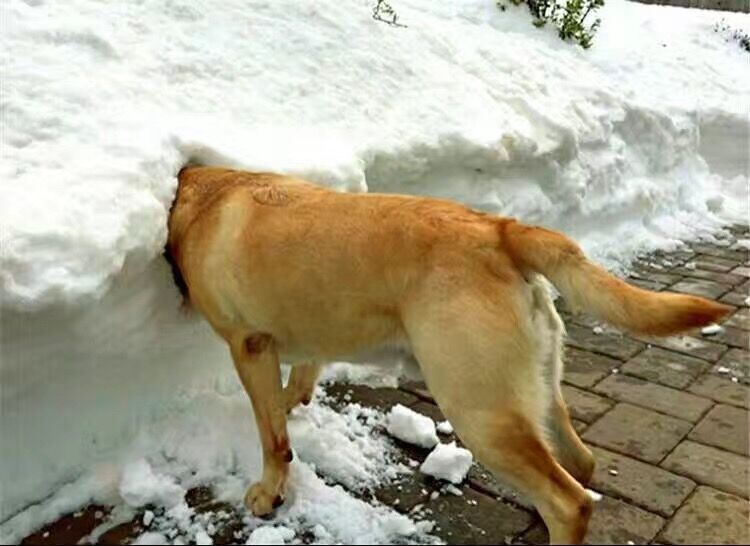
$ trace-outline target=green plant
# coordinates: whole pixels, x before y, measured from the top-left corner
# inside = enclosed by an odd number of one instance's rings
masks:
[[[731,27],[723,18],[714,25],[714,31],[721,34],[727,42],[734,41],[738,44],[740,48],[749,53],[750,53],[750,34],[739,29]]]
[[[585,23],[586,19],[590,13],[604,5],[604,0],[507,0],[514,5],[526,4],[534,19],[532,23],[538,28],[550,23],[554,24],[561,39],[574,41],[584,48],[589,48],[592,44],[594,36],[601,22],[598,17],[588,28]],[[501,10],[505,12],[506,6],[503,0],[499,0],[498,5]]]

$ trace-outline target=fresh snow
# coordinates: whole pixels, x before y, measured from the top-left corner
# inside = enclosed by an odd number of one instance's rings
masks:
[[[427,457],[420,467],[420,472],[434,477],[440,479],[446,480],[454,484],[459,484],[464,480],[470,469],[473,461],[473,457],[471,452],[464,448],[457,447],[455,441],[448,444],[438,444]]]
[[[603,499],[603,495],[600,493],[596,491],[587,488],[585,490],[593,502],[599,502]]]
[[[701,330],[701,334],[704,335],[714,335],[723,331],[723,327],[717,324],[712,324],[710,325],[702,328]]]
[[[128,506],[136,508],[154,504],[171,507],[183,500],[186,491],[174,482],[171,478],[155,473],[149,464],[145,459],[140,459],[125,466],[119,490],[120,495]]]
[[[439,442],[437,435],[434,421],[430,418],[400,404],[393,406],[387,416],[387,421],[386,428],[389,434],[402,441],[425,448],[431,448]]]
[[[446,420],[441,422],[437,424],[436,429],[438,433],[445,435],[451,435],[454,431],[453,427],[450,422]]]
[[[214,483],[231,502],[240,503],[246,484],[260,475],[261,459],[250,407],[224,347],[200,317],[183,315],[169,269],[161,258],[178,171],[187,161],[293,173],[343,191],[382,191],[437,195],[566,231],[605,265],[618,267],[643,250],[678,247],[680,239],[699,236],[710,242],[726,222],[748,217],[747,113],[750,83],[746,54],[711,29],[722,18],[736,28],[749,29],[746,15],[608,1],[594,47],[587,51],[560,42],[552,29],[534,29],[524,7],[500,12],[492,0],[401,0],[393,5],[408,28],[394,28],[371,19],[372,2],[222,0],[103,3],[93,0],[50,2],[11,0],[0,4],[3,75],[0,196],[0,541],[15,542],[41,525],[91,502],[113,503],[122,522],[135,515],[122,496],[137,504],[149,497],[162,505],[149,530],[168,540],[205,538],[210,521],[198,521],[180,499],[181,492],[199,483]],[[293,414],[290,426],[296,458],[283,524],[294,530],[307,525],[318,541],[406,541],[430,526],[355,499],[343,487],[371,487],[402,471],[387,457],[371,456],[389,444],[373,432],[370,444],[356,421],[377,430],[385,418],[356,408],[338,418],[316,403]],[[341,364],[332,373],[339,379],[373,373]]]
[[[286,527],[281,526],[277,527],[269,526],[264,526],[256,529],[252,532],[245,544],[250,545],[282,545],[293,539],[295,535],[294,531]]]
[[[164,535],[160,533],[150,532],[145,532],[136,539],[133,543],[134,546],[147,545],[158,546],[171,544]]]

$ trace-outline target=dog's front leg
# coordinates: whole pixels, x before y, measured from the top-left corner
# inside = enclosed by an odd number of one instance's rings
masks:
[[[263,449],[264,462],[263,475],[261,481],[252,485],[246,493],[245,503],[255,516],[264,516],[269,514],[283,502],[289,463],[292,459],[286,425],[286,416],[278,356],[273,338],[267,334],[255,334],[247,336],[237,337],[230,342],[232,354],[238,374],[251,400]]]

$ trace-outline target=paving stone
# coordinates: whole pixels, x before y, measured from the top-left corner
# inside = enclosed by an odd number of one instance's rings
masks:
[[[712,375],[704,375],[699,378],[690,386],[689,391],[701,396],[710,398],[719,402],[742,407],[746,409],[750,408],[750,389],[746,384],[736,383],[718,376]]]
[[[613,402],[595,394],[567,385],[563,385],[562,388],[563,397],[566,403],[571,416],[575,419],[588,423],[595,421],[601,415],[613,406]]]
[[[730,326],[725,326],[718,332],[710,336],[712,340],[725,344],[729,346],[746,350],[750,349],[750,334],[748,331]]]
[[[245,528],[245,524],[243,521],[243,515],[234,510],[225,519],[215,524],[215,529],[211,535],[214,545],[230,545],[243,544],[247,539]],[[236,537],[242,537],[241,541]]]
[[[696,423],[709,409],[714,404],[711,400],[677,390],[623,374],[613,374],[595,387],[595,391],[608,397],[623,402],[627,402]]]
[[[187,491],[185,495],[185,499],[186,503],[189,507],[194,508],[213,502],[215,498],[212,490],[210,487],[202,486],[195,487]]]
[[[651,253],[640,259],[655,265],[659,267],[668,268],[677,266],[694,257],[695,255],[694,251],[686,246],[685,250],[666,251],[658,250]]]
[[[745,383],[750,383],[750,352],[736,348],[732,348],[724,354],[711,371],[720,376],[729,378],[734,377]]]
[[[722,272],[729,272],[740,263],[733,259],[728,259],[720,257],[703,254],[697,254],[691,261],[698,268],[711,271]]]
[[[104,546],[115,546],[125,544],[130,544],[133,540],[146,531],[141,523],[142,517],[138,516],[130,521],[116,526],[103,533],[99,538],[96,544]]]
[[[746,544],[750,543],[749,506],[747,501],[736,496],[713,489],[709,487],[702,486],[697,488],[695,492],[669,523],[659,537],[671,544]]]
[[[742,308],[729,317],[723,324],[744,330],[750,330],[750,308]]]
[[[367,386],[345,383],[335,383],[326,386],[326,393],[336,401],[336,406],[343,405],[350,402],[355,402],[384,411],[388,411],[393,406],[399,404],[410,406],[418,401],[417,397],[412,394],[397,389],[389,388],[372,388]]]
[[[655,537],[664,524],[664,519],[659,516],[612,498],[604,496],[601,501],[595,504],[594,511],[591,518],[586,539],[586,544],[627,544],[629,540],[636,544],[645,544]]]
[[[580,435],[588,426],[588,424],[582,421],[575,419],[571,419],[571,422],[575,431]]]
[[[705,444],[728,450],[741,455],[749,455],[748,442],[750,413],[746,410],[723,404],[719,404],[714,407],[689,434],[688,439]]]
[[[647,265],[641,265],[639,264],[630,271],[630,277],[634,277],[637,279],[655,282],[666,285],[670,285],[682,279],[682,276],[674,273],[668,272],[664,269],[660,270]]]
[[[399,389],[407,392],[413,395],[422,400],[434,403],[434,398],[427,388],[425,383],[421,381],[407,381],[399,384]]]
[[[748,458],[687,440],[681,443],[662,463],[662,467],[678,474],[686,476],[700,484],[709,485],[721,490],[742,496],[748,497],[750,475],[748,469]]]
[[[746,238],[750,237],[750,232],[749,234],[750,226],[747,224],[738,223],[740,224],[732,224],[726,228],[730,233],[736,237],[742,238]]]
[[[658,413],[625,403],[620,403],[585,431],[583,439],[593,444],[651,463],[657,463],[669,453],[690,430],[691,424],[686,421]]]
[[[748,305],[747,301],[748,301],[749,294],[745,292],[732,291],[719,298],[720,302],[724,303],[738,307],[747,307]]]
[[[737,250],[733,250],[729,248],[706,243],[693,243],[688,246],[698,254],[721,258],[723,260],[733,262],[736,264],[743,263],[747,260],[748,252]]]
[[[750,277],[750,267],[744,266],[738,266],[730,271],[730,273],[741,276],[746,277]]]
[[[666,284],[658,282],[652,280],[633,278],[628,278],[627,281],[628,283],[636,286],[643,289],[657,292],[663,290],[668,286]]]
[[[587,350],[602,354],[622,360],[626,360],[632,357],[644,348],[644,344],[619,334],[607,333],[595,334],[592,329],[572,324],[567,327],[567,334],[566,343],[578,349]]]
[[[423,401],[419,401],[411,406],[411,409],[418,412],[431,418],[435,421],[436,425],[440,422],[446,420],[444,415],[440,409],[436,404],[428,402]]]
[[[590,487],[595,490],[627,501],[647,510],[667,517],[671,516],[695,487],[695,483],[691,480],[637,460],[596,447],[591,448],[597,463]]]
[[[425,518],[434,521],[436,525],[432,533],[450,544],[502,544],[511,541],[513,537],[527,529],[533,521],[531,514],[468,488],[463,488],[464,496],[457,496],[449,494],[441,495],[435,499],[425,503]]]
[[[722,284],[732,286],[742,284],[746,279],[746,277],[731,273],[724,273],[696,268],[698,267],[690,268],[681,266],[670,270],[673,272],[683,276],[693,278],[711,281]]]
[[[621,371],[628,374],[650,381],[676,388],[685,388],[710,365],[706,361],[675,352],[655,347],[649,347],[622,366]]]
[[[732,286],[711,281],[691,278],[686,278],[672,285],[668,289],[669,291],[700,296],[711,299],[715,299],[732,290]]]
[[[566,349],[564,361],[565,361],[564,382],[583,388],[591,387],[599,381],[610,374],[613,369],[619,367],[622,363],[618,360],[594,353],[577,349],[571,347]]]
[[[577,313],[573,313],[560,316],[564,318],[565,325],[571,324],[575,324],[591,330],[596,327],[600,327],[612,331],[616,331],[604,323],[600,320],[589,314],[584,312]]]
[[[414,474],[408,475],[394,483],[388,485],[377,489],[374,493],[374,497],[383,504],[392,508],[401,513],[410,513],[417,505],[423,505],[429,500],[430,496],[434,491],[438,491],[442,488],[442,484],[435,480],[416,471]]]
[[[594,504],[594,508],[585,539],[585,544],[648,544],[656,535],[663,525],[664,521],[661,517],[615,499],[604,496],[601,501]],[[546,527],[540,522],[522,536],[518,542],[522,544],[549,544],[549,537]]]
[[[711,361],[715,361],[721,357],[723,353],[727,350],[726,346],[715,342],[690,336],[684,335],[665,337],[658,337],[640,336],[638,335],[633,337],[649,345],[663,348]]]
[[[21,545],[37,545],[42,546],[64,544],[77,544],[86,537],[99,525],[103,523],[105,518],[110,512],[109,508],[97,505],[91,505],[80,511],[66,515],[39,530],[21,541]]]

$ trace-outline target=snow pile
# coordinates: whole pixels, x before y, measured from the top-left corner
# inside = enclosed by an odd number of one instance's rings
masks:
[[[152,504],[171,507],[183,500],[186,491],[167,476],[155,474],[146,459],[140,459],[125,466],[122,481],[120,485],[120,494],[127,505],[136,508]]]
[[[724,328],[720,325],[716,324],[712,324],[710,325],[702,328],[701,330],[701,334],[704,335],[714,335],[719,333],[722,332]]]
[[[453,433],[454,431],[453,427],[450,422],[446,420],[441,422],[437,424],[436,429],[440,434],[449,435]]]
[[[293,539],[295,535],[294,531],[286,527],[281,526],[277,527],[269,526],[264,526],[256,529],[252,532],[245,544],[250,545],[282,545]]]
[[[386,428],[389,434],[402,441],[425,448],[431,448],[439,442],[436,431],[434,420],[400,404],[396,404],[390,411],[387,416],[387,423]]]
[[[464,448],[457,447],[455,441],[448,444],[438,444],[425,460],[420,467],[421,472],[439,479],[447,480],[454,484],[459,484],[464,480],[470,469],[473,461],[473,457],[471,452]]]
[[[165,536],[160,533],[150,532],[146,532],[139,536],[132,544],[136,546],[142,545],[147,546],[147,545],[156,546],[166,545],[170,544]]]
[[[42,524],[90,502],[115,505],[114,516],[94,536],[135,516],[134,508],[149,505],[143,521],[149,532],[159,534],[171,543],[178,539],[186,543],[195,543],[210,536],[230,515],[225,513],[197,511],[187,505],[184,490],[198,485],[211,484],[218,500],[229,503],[239,514],[246,514],[238,537],[247,537],[265,521],[253,517],[244,509],[243,500],[247,486],[261,477],[261,455],[247,397],[239,384],[221,386],[222,396],[208,391],[184,398],[167,417],[141,432],[121,463],[95,469],[54,493],[50,499],[15,516],[0,525],[0,542],[15,543]],[[328,399],[323,392],[317,392],[316,403],[295,410],[289,418],[289,429],[295,457],[290,469],[286,503],[275,513],[274,525],[290,528],[298,538],[311,533],[323,542],[348,543],[432,542],[424,527],[384,506],[374,506],[356,498],[338,483],[357,489],[375,488],[410,470],[395,462],[397,452],[381,430],[386,419],[383,413],[354,404],[346,405],[338,412],[319,403]],[[149,453],[148,459],[133,459],[132,453]]]
[[[500,11],[491,0],[402,0],[396,7],[407,28],[394,28],[371,19],[372,2],[216,0],[194,3],[178,0],[106,4],[93,0],[30,2],[11,0],[0,5],[3,74],[0,197],[0,535],[19,538],[26,529],[90,501],[116,499],[124,463],[145,458],[155,473],[186,489],[202,480],[222,480],[229,471],[248,479],[259,474],[260,457],[248,402],[238,386],[226,348],[199,318],[180,315],[178,295],[161,256],[178,171],[187,161],[294,173],[345,191],[393,191],[451,197],[493,213],[512,215],[566,231],[606,265],[619,265],[642,250],[677,246],[679,238],[709,234],[728,220],[747,218],[750,73],[744,52],[711,30],[720,17],[740,30],[748,26],[746,16],[611,1],[604,9],[595,47],[588,51],[562,44],[551,29],[534,29],[524,8]],[[353,419],[318,415],[321,425],[302,425],[300,455],[344,485],[382,471],[372,466]],[[357,536],[327,519],[345,512],[363,536],[382,543],[410,529],[408,522],[354,503],[345,492],[314,481],[311,467],[297,463],[300,492],[306,485],[328,497],[329,503],[305,505],[331,541]],[[325,466],[326,440],[306,436],[330,426],[354,457]]]
[[[332,480],[354,490],[366,488],[392,480],[408,470],[390,457],[391,447],[387,438],[374,432],[374,428],[384,428],[386,419],[382,412],[355,404],[349,404],[339,411],[319,404],[312,404],[308,406],[296,409],[294,415],[305,417],[292,419],[288,425],[291,444],[303,460]]]

